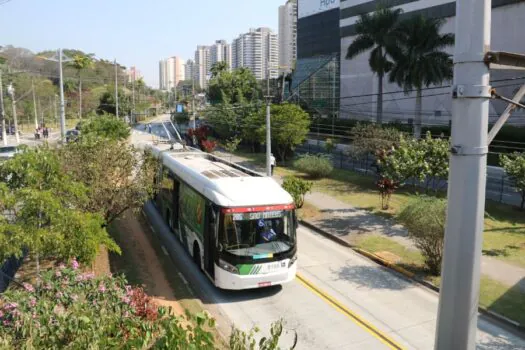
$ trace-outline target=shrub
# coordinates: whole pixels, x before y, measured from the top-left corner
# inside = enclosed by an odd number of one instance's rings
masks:
[[[333,139],[329,138],[328,137],[325,141],[324,147],[327,153],[332,153],[333,151],[336,147],[335,141]]]
[[[210,153],[214,151],[217,145],[217,142],[213,140],[202,140],[201,143],[201,147],[205,152]]]
[[[81,137],[90,136],[100,138],[106,138],[116,140],[120,140],[127,139],[130,134],[130,129],[128,125],[121,119],[116,118],[114,115],[106,114],[100,116],[94,117],[90,119],[84,124],[82,124],[81,131]]]
[[[525,153],[520,153],[516,152],[508,155],[500,154],[500,164],[504,169],[508,176],[513,180],[515,185],[516,191],[520,193],[521,199],[520,207],[523,211],[525,204]]]
[[[350,133],[352,137],[352,155],[359,158],[367,155],[368,154],[375,154],[376,152],[389,149],[398,143],[401,137],[402,133],[396,129],[374,124],[367,124],[359,123],[351,129]]]
[[[294,167],[298,170],[309,175],[310,176],[315,179],[325,177],[329,175],[333,171],[333,167],[332,162],[330,158],[324,155],[314,155],[306,154],[294,162]]]
[[[129,286],[124,277],[104,276],[96,279],[92,273],[82,273],[76,260],[72,262],[69,268],[63,265],[43,273],[39,287],[24,283],[22,288],[11,288],[0,297],[0,348],[57,349],[61,348],[82,349],[211,349],[219,348],[221,343],[209,330],[215,326],[215,321],[203,312],[192,315],[188,311],[184,317],[172,314],[170,308],[160,307],[142,289]],[[276,349],[283,330],[282,321],[272,324],[271,335],[266,342],[260,342],[258,349]],[[250,331],[248,336],[243,332],[234,329],[229,342],[232,349],[247,349],[242,340],[252,341],[256,330]],[[255,345],[249,349],[257,349]]]
[[[300,208],[303,206],[306,193],[310,192],[313,185],[313,183],[296,177],[291,176],[284,179],[282,187],[293,197],[296,208]]]
[[[426,266],[431,274],[439,275],[442,261],[443,251],[446,210],[447,204],[446,200],[423,196],[419,196],[409,202],[398,215],[400,222],[408,229],[409,235],[414,241],[417,248],[420,249],[424,257]]]

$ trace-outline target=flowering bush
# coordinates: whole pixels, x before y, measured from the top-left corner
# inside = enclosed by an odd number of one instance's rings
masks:
[[[27,283],[22,284],[17,288],[11,288],[0,296],[0,348],[54,349],[59,348],[86,349],[150,349],[212,349],[219,348],[219,343],[208,329],[213,328],[216,322],[204,312],[192,316],[188,311],[184,318],[171,314],[170,309],[156,305],[143,289],[131,287],[123,276],[108,276],[96,278],[93,273],[80,271],[78,262],[74,260],[68,266],[61,264],[56,268],[43,273],[38,287]],[[229,345],[234,350],[247,349],[245,341],[256,344],[252,332],[248,335],[244,332],[233,330]],[[279,338],[282,332],[282,322],[276,322],[271,329],[271,336],[267,342],[259,344],[259,349],[269,350],[277,348]]]
[[[205,152],[210,153],[214,151],[217,145],[217,142],[213,140],[204,140],[202,141],[201,142],[201,147]]]

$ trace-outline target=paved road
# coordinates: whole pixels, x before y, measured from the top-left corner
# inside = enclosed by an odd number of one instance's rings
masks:
[[[193,289],[198,292],[207,308],[214,313],[223,329],[228,329],[231,323],[245,330],[256,324],[264,329],[273,321],[284,318],[288,332],[283,339],[283,347],[290,345],[293,340],[293,329],[298,333],[298,349],[433,349],[438,295],[388,271],[346,248],[340,246],[304,228],[299,228],[299,260],[298,279],[284,286],[250,291],[222,291],[217,289],[198,271],[164,224],[159,221],[159,217],[152,205],[147,205],[146,209],[156,232],[172,259],[183,272]],[[478,349],[525,350],[525,341],[481,318],[478,324]]]

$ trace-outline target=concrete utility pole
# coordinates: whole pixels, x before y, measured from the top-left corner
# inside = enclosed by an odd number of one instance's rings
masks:
[[[60,118],[61,134],[61,138],[62,142],[65,142],[66,138],[65,136],[66,132],[65,109],[64,97],[63,74],[62,64],[63,60],[62,53],[62,49],[59,49],[58,52],[59,57],[58,58],[59,66],[60,88]]]
[[[11,83],[8,87],[8,94],[10,94],[12,101],[12,106],[14,125],[15,131],[15,135],[16,143],[18,144],[20,143],[19,134],[18,123],[16,109],[16,105],[15,90]]]
[[[35,130],[38,129],[38,115],[37,110],[36,97],[34,85],[34,81],[33,78],[31,82],[32,84],[32,92],[33,100],[34,114]]]
[[[119,113],[118,96],[118,71],[116,59],[114,60],[115,70],[115,98],[116,114],[117,119],[119,117]]]
[[[2,126],[2,138],[4,146],[7,146],[7,135],[5,119],[5,113],[3,97],[2,73],[0,69],[0,115]]]
[[[135,74],[136,74],[134,70],[133,74],[132,87],[132,100],[133,108],[132,112],[131,121],[132,124],[135,123]]]
[[[55,122],[55,126],[58,126],[58,117],[56,105],[57,103],[56,99],[57,95],[55,93],[54,96],[54,104],[53,102],[54,110]]]
[[[267,94],[266,98],[267,102],[266,107],[266,168],[267,176],[270,177],[272,176],[271,171],[271,108],[270,104],[271,100],[270,91],[270,67],[268,63],[267,72]]]
[[[450,168],[448,187],[448,204],[441,288],[438,315],[435,348],[439,350],[459,349],[472,350],[476,348],[476,337],[480,275],[480,258],[481,254],[485,197],[488,117],[490,92],[489,79],[489,68],[484,62],[484,54],[490,49],[491,0],[458,0],[456,4],[456,35],[454,59],[453,111]]]

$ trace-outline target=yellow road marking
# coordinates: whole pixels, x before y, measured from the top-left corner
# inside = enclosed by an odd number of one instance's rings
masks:
[[[404,349],[404,348],[388,336],[380,331],[371,324],[344,306],[338,301],[321,290],[312,283],[299,274],[296,274],[296,278],[305,286],[315,294],[339,311],[350,318],[358,325],[363,329],[387,346],[391,349],[400,350]]]

